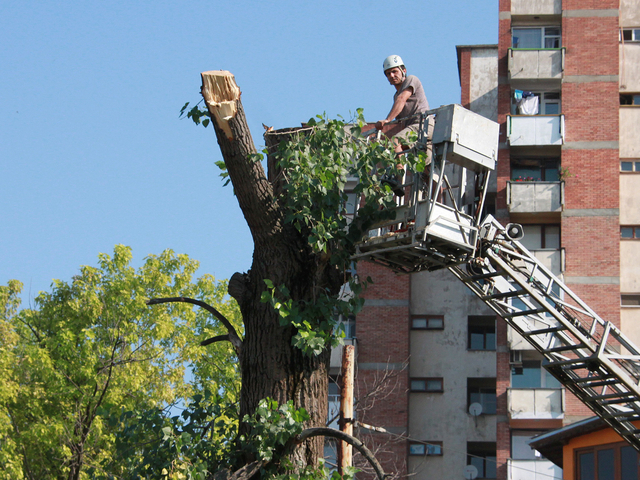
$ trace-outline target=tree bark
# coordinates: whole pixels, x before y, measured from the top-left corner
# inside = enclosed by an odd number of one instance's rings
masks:
[[[305,408],[311,417],[306,427],[324,426],[327,418],[327,394],[329,349],[315,357],[306,356],[291,343],[296,332],[293,327],[282,327],[277,313],[270,305],[259,301],[266,288],[264,279],[269,279],[276,285],[287,285],[293,300],[310,300],[321,263],[311,251],[305,238],[293,227],[284,223],[281,209],[273,185],[279,181],[274,172],[268,179],[260,162],[253,156],[256,152],[240,99],[240,92],[231,73],[224,71],[203,72],[202,94],[207,105],[234,191],[254,241],[253,261],[250,271],[244,276],[236,276],[234,292],[241,292],[238,299],[245,327],[241,358],[242,387],[240,397],[240,418],[255,411],[260,400],[269,397],[283,404],[292,399],[295,406]],[[323,451],[323,440],[319,437],[298,446],[290,459],[307,464],[316,464]],[[329,286],[336,291],[341,285]]]

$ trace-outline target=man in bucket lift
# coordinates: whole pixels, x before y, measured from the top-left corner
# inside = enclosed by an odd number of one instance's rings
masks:
[[[383,71],[390,84],[396,88],[393,105],[386,118],[377,122],[375,126],[379,131],[388,123],[395,119],[407,119],[401,121],[403,129],[393,136],[395,152],[399,154],[408,147],[402,145],[400,139],[406,140],[410,132],[418,132],[420,124],[419,114],[429,110],[429,105],[420,80],[415,76],[406,74],[406,68],[401,58],[397,55],[391,55],[383,61]],[[382,182],[389,184],[397,196],[403,196],[404,192],[398,180],[386,175]],[[398,169],[403,170],[403,165],[398,165]]]

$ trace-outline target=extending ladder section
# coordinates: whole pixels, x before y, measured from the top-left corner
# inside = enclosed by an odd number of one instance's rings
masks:
[[[640,419],[640,350],[610,322],[604,321],[518,242],[509,238],[505,229],[491,216],[484,220],[480,229],[481,248],[473,262],[449,267],[450,271],[463,282],[479,297],[546,358],[549,363],[546,367],[557,379],[640,452],[640,430],[632,422]]]
[[[640,350],[614,325],[602,319],[516,240],[518,236],[491,217],[480,220],[490,172],[494,169],[498,148],[498,124],[456,105],[448,105],[427,114],[435,114],[435,126],[432,139],[434,157],[426,184],[429,194],[420,196],[420,181],[416,182],[406,205],[397,207],[395,222],[402,222],[403,228],[374,231],[359,243],[354,258],[370,260],[402,273],[448,268],[479,297],[547,359],[546,368],[568,389],[640,452],[640,431],[632,422],[640,420]],[[459,180],[457,194],[453,195],[451,185],[442,179],[455,172]],[[469,184],[468,179],[474,178],[473,201],[464,194]],[[452,202],[446,203],[439,194],[444,185],[449,192]]]

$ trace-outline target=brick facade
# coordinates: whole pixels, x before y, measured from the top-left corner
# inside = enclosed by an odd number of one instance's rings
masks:
[[[497,60],[497,116],[500,129],[498,160],[496,171],[495,216],[501,222],[560,225],[560,245],[565,261],[562,275],[567,286],[603,318],[620,327],[620,232],[619,83],[618,0],[562,0],[562,13],[536,19],[535,15],[511,16],[512,0],[499,0]],[[470,378],[493,381],[486,373],[472,375],[459,365],[445,365],[439,357],[430,362],[430,348],[460,351],[460,362],[467,362],[494,353],[472,351],[466,342],[472,315],[487,315],[487,311],[470,302],[463,293],[452,295],[454,288],[440,277],[415,276],[412,290],[412,276],[399,276],[384,267],[362,262],[357,270],[361,278],[369,276],[375,281],[365,292],[365,306],[357,318],[358,357],[357,388],[365,393],[390,371],[394,380],[381,390],[385,400],[359,412],[359,420],[374,426],[383,427],[394,435],[363,432],[371,445],[379,449],[379,458],[388,469],[429,479],[433,470],[443,478],[460,478],[467,461],[467,443],[495,446],[496,476],[501,480],[509,479],[508,462],[512,455],[512,434],[515,429],[540,431],[571,423],[594,414],[568,391],[564,393],[564,418],[524,419],[514,420],[510,415],[508,398],[513,372],[507,324],[499,319],[496,325],[495,377],[496,393],[496,413],[474,418],[469,412]],[[517,88],[559,94],[559,109],[564,121],[564,137],[561,144],[527,147],[510,147],[507,135],[507,119],[511,112],[514,87],[509,73],[509,58],[512,41],[512,26],[531,27],[539,19],[538,25],[560,27],[564,57],[562,78],[545,79],[528,87],[522,81]],[[511,156],[559,158],[564,184],[562,212],[528,213],[512,219],[507,202],[507,183],[511,178]],[[410,348],[415,348],[411,371],[443,374],[444,392],[433,394],[426,402],[424,393],[409,393],[410,369],[402,366],[412,361]],[[468,108],[472,105],[472,75],[483,75],[473,68],[474,46],[458,47],[462,105]],[[422,435],[421,439],[442,442],[445,455],[417,460],[409,455],[405,434],[412,431]],[[444,329],[411,333],[411,313],[443,316]],[[440,310],[431,307],[439,301],[430,295],[439,287],[443,292]],[[483,427],[495,421],[495,436]],[[444,418],[444,410],[456,420]]]
[[[386,472],[397,472],[401,477],[407,474],[407,442],[397,436],[406,434],[408,427],[408,371],[405,367],[409,359],[409,321],[410,277],[406,275],[397,275],[389,269],[367,262],[361,262],[358,266],[358,274],[361,279],[371,278],[373,283],[369,284],[364,294],[365,305],[362,311],[358,314],[356,335],[358,340],[358,350],[356,380],[356,398],[363,399],[357,410],[358,420],[367,424],[386,429],[390,434],[363,431],[368,439],[367,446],[374,451]],[[370,395],[373,390],[378,391],[370,398],[364,401],[364,395]]]

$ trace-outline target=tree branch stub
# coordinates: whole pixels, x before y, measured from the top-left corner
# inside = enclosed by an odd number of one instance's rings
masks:
[[[222,70],[202,72],[202,85],[201,92],[209,111],[216,119],[219,127],[222,129],[229,140],[233,140],[234,136],[228,122],[232,118],[236,116],[238,109],[237,101],[240,99],[241,92],[235,81],[235,76],[228,71]]]

